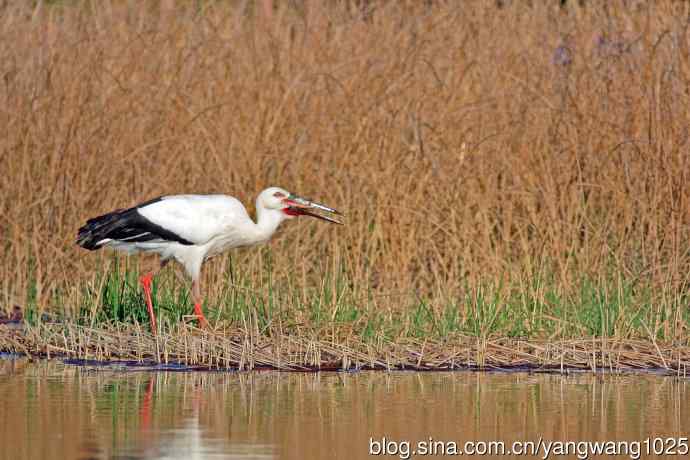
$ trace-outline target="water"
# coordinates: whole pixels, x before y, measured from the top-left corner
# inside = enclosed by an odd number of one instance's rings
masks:
[[[502,441],[508,449],[514,441],[637,441],[659,448],[681,443],[690,426],[690,389],[687,379],[646,375],[607,376],[584,374],[569,376],[517,373],[445,372],[441,373],[381,372],[308,374],[267,372],[126,372],[116,368],[68,365],[57,361],[29,363],[24,360],[0,360],[0,459],[98,459],[102,458],[213,459],[269,459],[431,458],[410,453],[415,447],[451,451],[454,442],[459,450],[469,440],[479,449],[482,441]],[[369,450],[396,454],[374,457],[368,455]],[[543,453],[521,457],[539,459]],[[482,458],[509,458],[487,454]],[[642,451],[640,458],[654,457]],[[634,453],[617,458],[635,458]],[[578,458],[574,454],[560,458]]]

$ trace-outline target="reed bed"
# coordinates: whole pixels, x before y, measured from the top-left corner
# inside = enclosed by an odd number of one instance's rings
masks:
[[[663,374],[686,376],[690,365],[690,346],[661,345],[648,340],[582,339],[560,340],[525,340],[502,338],[484,340],[471,336],[456,335],[443,341],[430,339],[408,339],[365,344],[359,340],[344,340],[324,334],[318,338],[291,336],[249,335],[242,331],[204,331],[183,323],[168,333],[156,335],[137,330],[126,324],[101,325],[97,328],[74,325],[43,325],[0,335],[0,348],[32,357],[77,358],[87,364],[121,361],[137,362],[136,368],[167,369],[156,365],[181,364],[193,369],[270,369],[300,371],[343,370],[522,370],[565,373],[575,370],[601,371],[618,373],[627,371],[652,370]]]
[[[228,2],[144,2],[9,2],[0,6],[0,217],[0,309],[9,314],[17,304],[28,321],[26,337],[2,336],[3,345],[48,353],[49,346],[65,348],[65,353],[118,355],[106,342],[119,336],[138,345],[124,346],[121,355],[161,358],[161,349],[178,359],[188,351],[174,334],[196,341],[202,364],[261,362],[263,355],[243,351],[249,329],[255,342],[287,353],[281,362],[271,350],[267,362],[302,366],[346,360],[376,367],[421,365],[415,352],[439,366],[458,351],[458,362],[499,365],[510,355],[499,346],[520,347],[536,364],[630,362],[640,349],[639,362],[655,366],[683,361],[688,344],[690,249],[689,57],[687,28],[690,6],[684,2],[497,2]],[[202,280],[214,325],[230,335],[195,335],[172,324],[189,311],[187,289],[170,270],[157,284],[158,309],[171,323],[155,340],[137,325],[146,313],[134,283],[140,262],[107,253],[87,253],[74,245],[75,232],[86,218],[167,193],[229,193],[251,206],[257,192],[276,184],[347,210],[347,225],[338,228],[304,220],[286,223],[269,246],[239,250],[207,263]],[[320,360],[303,358],[312,345]]]

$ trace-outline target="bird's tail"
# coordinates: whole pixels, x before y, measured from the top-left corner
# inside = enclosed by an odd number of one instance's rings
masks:
[[[110,240],[109,235],[112,231],[120,226],[121,212],[124,210],[118,209],[118,210],[87,220],[86,224],[79,229],[76,242],[80,246],[89,250],[96,250],[107,244]]]

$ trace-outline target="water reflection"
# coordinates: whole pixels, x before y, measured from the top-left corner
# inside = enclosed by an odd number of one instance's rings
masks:
[[[0,458],[74,458],[89,459],[112,458],[205,458],[284,458],[307,459],[336,458],[367,458],[370,444],[384,439],[400,441],[439,440],[461,443],[468,441],[566,440],[642,440],[649,436],[676,437],[688,436],[688,381],[654,376],[607,376],[579,375],[566,377],[551,375],[463,373],[335,373],[313,374],[279,373],[121,372],[49,362],[35,363],[0,361]]]

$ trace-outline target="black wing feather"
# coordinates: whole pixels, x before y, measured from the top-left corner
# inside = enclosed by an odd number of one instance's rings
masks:
[[[121,209],[87,220],[86,224],[79,229],[76,242],[80,246],[86,249],[93,250],[99,249],[105,243],[98,243],[105,239],[131,243],[158,240],[176,242],[186,245],[193,245],[193,243],[147,219],[138,212],[138,208],[160,201],[162,196],[128,209]]]

